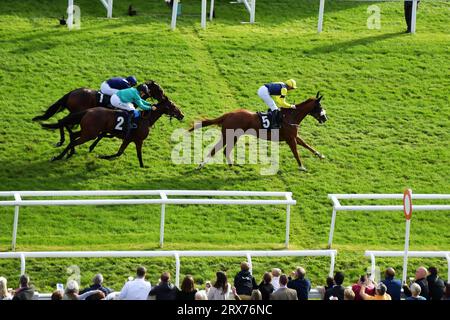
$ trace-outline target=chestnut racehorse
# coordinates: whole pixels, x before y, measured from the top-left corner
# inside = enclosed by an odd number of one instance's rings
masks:
[[[228,164],[233,164],[230,155],[232,150],[240,136],[240,133],[245,134],[245,131],[250,130],[250,134],[255,133],[258,138],[270,140],[272,136],[270,130],[264,137],[260,137],[259,130],[264,130],[260,118],[257,113],[251,112],[247,110],[239,109],[225,114],[215,119],[206,119],[194,125],[189,131],[192,131],[210,125],[219,125],[222,129],[222,135],[221,139],[213,148],[205,160],[198,166],[200,170],[214,154],[224,147],[224,151]],[[318,92],[315,98],[311,98],[299,104],[295,105],[295,108],[281,108],[282,124],[281,129],[279,129],[279,141],[285,141],[289,146],[299,166],[299,170],[306,171],[306,168],[303,166],[297,151],[297,145],[301,145],[323,160],[324,156],[309,145],[301,138],[297,135],[300,122],[308,115],[313,116],[320,123],[327,121],[326,111],[322,107],[320,103],[322,97]],[[227,129],[235,130],[236,134],[233,135],[233,139],[227,139]]]

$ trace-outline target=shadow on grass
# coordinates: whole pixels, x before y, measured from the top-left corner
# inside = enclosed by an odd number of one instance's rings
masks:
[[[382,34],[366,37],[358,39],[354,39],[347,41],[339,42],[328,45],[315,47],[306,53],[313,55],[316,54],[327,54],[325,53],[344,51],[357,46],[364,46],[369,45],[375,42],[381,41],[394,38],[399,37],[406,34],[403,32],[392,33]]]

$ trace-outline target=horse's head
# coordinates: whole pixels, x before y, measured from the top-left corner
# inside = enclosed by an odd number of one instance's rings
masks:
[[[184,115],[180,109],[176,106],[174,102],[172,102],[169,98],[165,97],[159,102],[159,103],[154,106],[161,111],[164,114],[168,115],[170,118],[175,117],[176,119],[181,121],[184,117]]]
[[[157,101],[161,101],[165,98],[165,94],[164,91],[160,85],[156,82],[152,80],[146,82],[145,83],[149,89],[149,94],[151,95],[145,95],[144,94],[143,99],[153,98],[157,100]]]
[[[317,93],[316,97],[312,99],[314,105],[312,109],[309,113],[312,116],[320,123],[323,123],[327,121],[328,119],[326,115],[326,110],[322,107],[320,102],[323,97],[324,96],[320,96],[320,92],[317,92]]]

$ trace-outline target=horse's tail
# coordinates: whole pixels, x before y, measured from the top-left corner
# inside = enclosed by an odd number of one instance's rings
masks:
[[[55,114],[61,111],[65,108],[67,107],[67,101],[70,94],[70,92],[66,94],[47,109],[45,113],[43,115],[34,117],[31,121],[36,121],[47,120]]]
[[[213,119],[205,119],[199,122],[196,122],[189,130],[189,132],[191,132],[197,129],[208,126],[213,125],[221,125],[223,122],[225,118],[225,115],[221,115],[223,116]]]
[[[41,123],[41,126],[46,129],[57,129],[63,126],[71,126],[75,125],[80,124],[81,120],[83,117],[88,111],[89,110],[86,110],[72,114],[69,114],[69,115],[63,118],[56,123],[50,124],[45,124]]]

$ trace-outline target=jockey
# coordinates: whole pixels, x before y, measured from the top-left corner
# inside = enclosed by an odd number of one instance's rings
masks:
[[[270,108],[271,120],[273,128],[279,128],[278,117],[279,107],[286,108],[295,108],[295,105],[291,105],[286,102],[285,98],[288,92],[289,91],[297,88],[296,81],[292,79],[290,79],[284,82],[276,82],[268,83],[262,86],[258,90],[258,95],[266,104]],[[274,98],[271,97],[274,96]]]
[[[117,77],[106,80],[101,85],[101,86],[100,90],[103,94],[111,96],[120,90],[127,89],[133,87],[137,84],[137,79],[133,76],[129,76],[126,78]]]
[[[151,104],[143,99],[142,100],[142,96],[149,95],[149,90],[146,84],[142,84],[135,88],[130,88],[117,91],[117,93],[113,94],[110,101],[112,106],[119,109],[124,110],[128,112],[126,133],[126,137],[128,137],[130,133],[131,127],[131,121],[132,117],[137,118],[139,117],[139,111],[135,108],[133,104],[137,105],[139,107],[144,110],[151,110]]]

